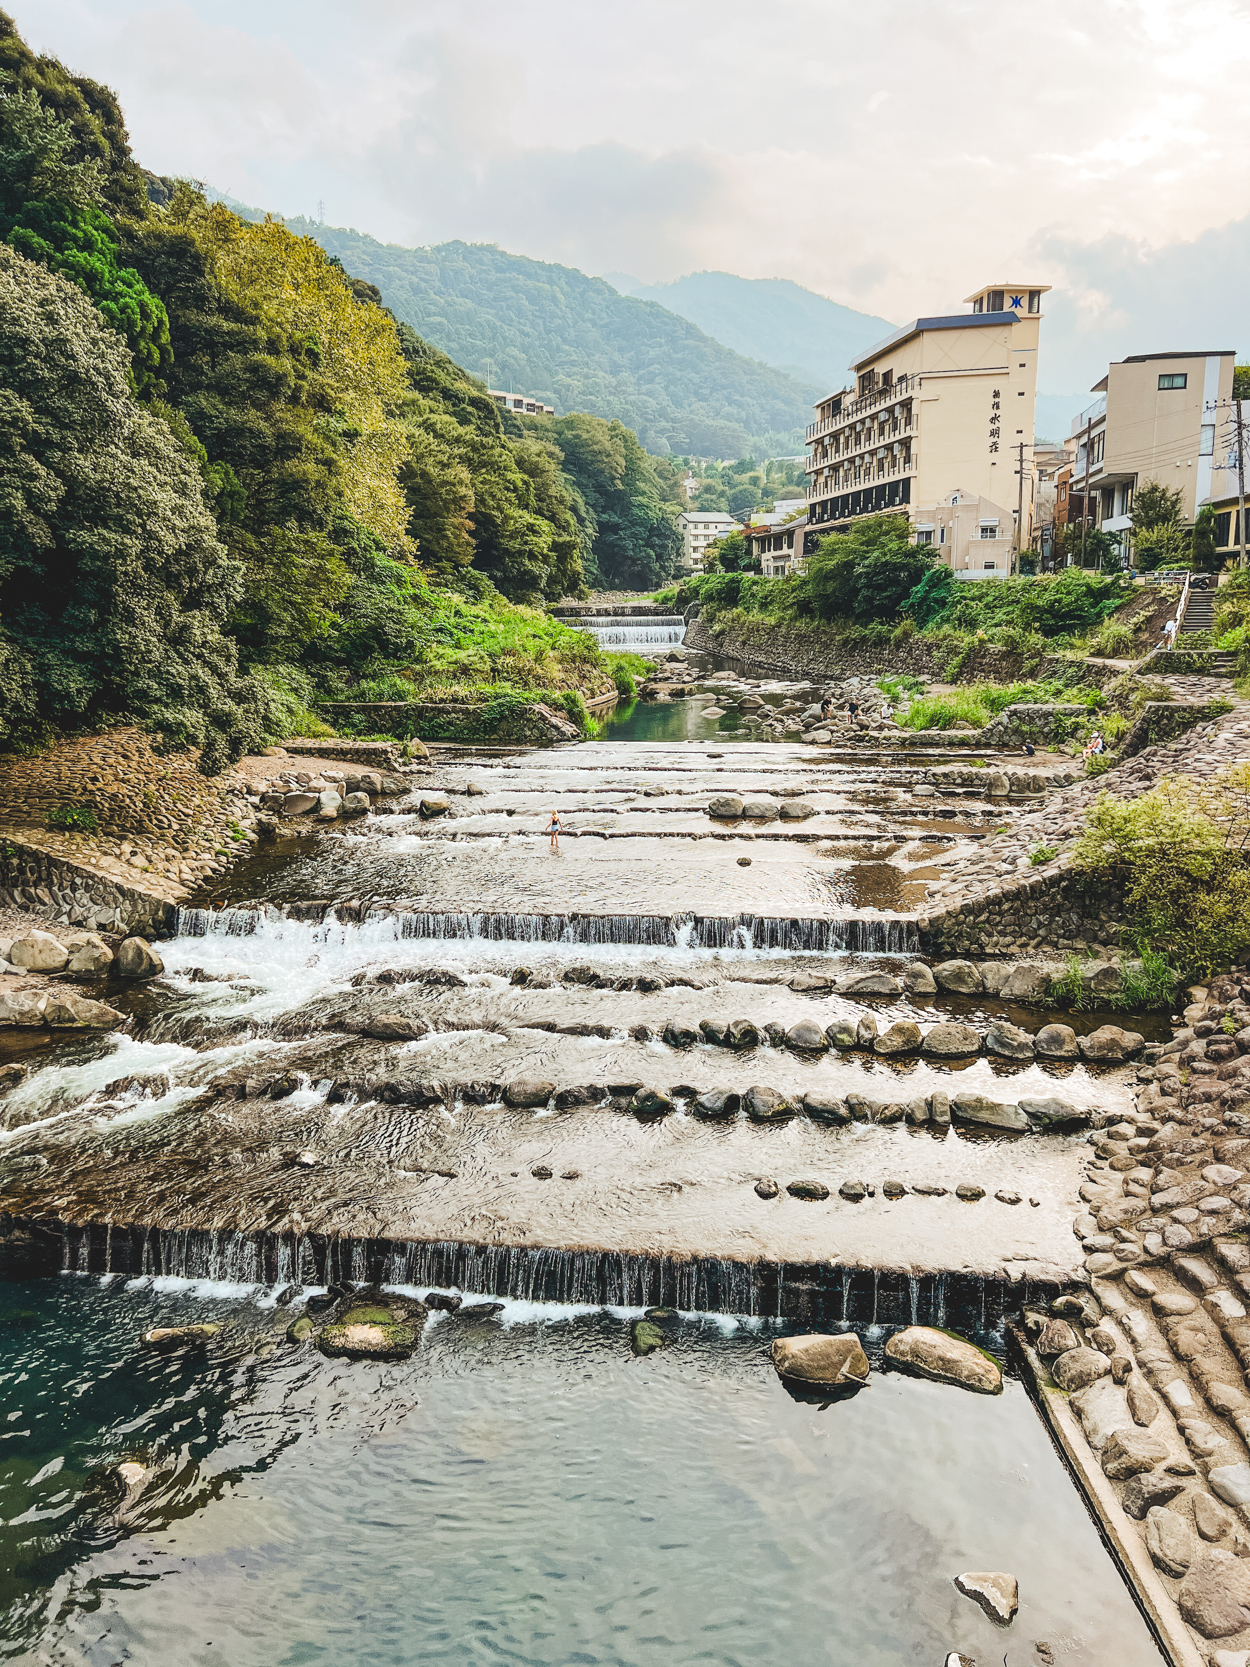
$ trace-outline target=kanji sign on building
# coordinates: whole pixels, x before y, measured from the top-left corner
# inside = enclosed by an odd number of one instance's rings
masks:
[[[989,450],[991,454],[997,454],[1000,448],[1001,432],[1001,392],[1000,388],[993,388],[992,393],[989,430]]]

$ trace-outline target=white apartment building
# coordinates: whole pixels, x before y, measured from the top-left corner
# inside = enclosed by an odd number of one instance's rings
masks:
[[[488,396],[503,408],[517,414],[534,414],[555,416],[555,408],[531,396],[487,388]]]
[[[762,575],[766,577],[784,577],[791,573],[802,572],[812,545],[808,545],[808,517],[804,514],[792,519],[783,519],[775,512],[770,516],[756,516],[745,530],[749,556],[760,559]]]
[[[1200,508],[1236,492],[1235,462],[1230,469],[1227,440],[1218,444],[1220,433],[1228,427],[1235,355],[1232,349],[1135,355],[1110,365],[1107,373],[1091,390],[1099,397],[1072,422],[1070,441],[1075,448],[1070,487],[1077,506],[1083,506],[1088,494],[1090,523],[1109,533],[1123,533],[1130,526],[1134,493],[1149,480],[1182,492],[1182,519],[1191,523]]]
[[[817,404],[817,420],[808,428],[808,496],[810,524],[824,532],[846,529],[856,518],[895,510],[917,520],[917,506],[940,506],[955,492],[1010,509],[1009,533],[1014,537],[1017,507],[1022,508],[1021,548],[1028,544],[1032,521],[1034,473],[1032,459],[1041,301],[1049,286],[993,284],[969,296],[970,313],[917,318],[854,362],[854,382]]]
[[[979,579],[1009,576],[1012,570],[1014,523],[1014,511],[976,494],[956,489],[938,503],[916,507],[913,522],[917,544],[935,547],[942,559],[959,579]]]
[[[709,545],[737,529],[737,523],[727,511],[703,512],[685,509],[677,518],[683,541],[682,564],[684,571],[700,570]]]

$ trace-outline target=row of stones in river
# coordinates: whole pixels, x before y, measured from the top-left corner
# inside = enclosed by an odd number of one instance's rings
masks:
[[[1135,1109],[1103,1129],[1089,1162],[1074,1230],[1085,1246],[1088,1289],[1056,1300],[1048,1313],[1025,1311],[1039,1381],[1068,1395],[1086,1451],[1081,1464],[1103,1472],[1121,1513],[1120,1534],[1136,1535],[1159,1576],[1166,1622],[1180,1638],[1188,1627],[1200,1657],[1219,1667],[1244,1667],[1250,1636],[1250,1280],[1250,1060],[1239,1042],[1250,1024],[1250,984],[1228,974],[1198,992],[1160,1059],[1138,1091]]]
[[[835,1126],[858,1122],[947,1129],[953,1121],[1016,1134],[1089,1121],[1090,1112],[1054,1096],[1025,1097],[1015,1102],[999,1101],[972,1091],[930,1093],[905,1100],[883,1100],[855,1092],[840,1097],[822,1089],[790,1095],[768,1085],[720,1086],[704,1090],[688,1084],[675,1084],[666,1092],[635,1079],[560,1086],[546,1079],[476,1080],[460,1083],[377,1073],[336,1075],[328,1081],[327,1102],[336,1104],[369,1100],[418,1106],[465,1104],[560,1112],[597,1106],[650,1122],[682,1110],[703,1121],[728,1121],[744,1115],[753,1123],[780,1124],[800,1116]],[[244,1066],[215,1080],[211,1091],[219,1098],[282,1099],[309,1085],[309,1075],[297,1066],[266,1074]],[[103,1089],[103,1095],[131,1087],[131,1078]],[[159,1077],[151,1092],[167,1086]]]

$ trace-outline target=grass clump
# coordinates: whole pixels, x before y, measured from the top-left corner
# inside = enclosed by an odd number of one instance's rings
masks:
[[[1065,972],[1048,983],[1048,995],[1051,1000],[1076,1010],[1103,1008],[1136,1011],[1170,1007],[1174,991],[1182,981],[1182,976],[1164,954],[1142,945],[1136,957],[1122,964],[1120,988],[1114,992],[1094,994],[1085,979],[1085,972],[1101,964],[1096,956],[1084,960],[1078,955],[1069,956]]]
[[[901,726],[913,730],[946,730],[961,722],[978,729],[985,727],[993,715],[979,687],[958,688],[947,694],[920,698],[912,703],[908,711],[900,720]]]

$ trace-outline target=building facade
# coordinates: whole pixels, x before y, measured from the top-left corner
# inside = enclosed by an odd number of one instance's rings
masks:
[[[1230,470],[1227,437],[1235,355],[1233,349],[1136,355],[1110,365],[1107,374],[1090,390],[1099,397],[1071,424],[1074,456],[1070,488],[1074,522],[1087,513],[1090,524],[1112,534],[1124,534],[1130,526],[1134,495],[1139,487],[1153,480],[1182,493],[1182,519],[1191,524],[1200,508],[1236,492],[1235,463]]]
[[[488,395],[501,407],[516,414],[544,415],[555,416],[555,410],[553,406],[545,404],[532,396],[501,391],[487,388]]]
[[[809,522],[825,531],[843,529],[862,516],[894,511],[914,517],[916,506],[941,504],[954,491],[1011,508],[1014,538],[1016,508],[1022,508],[1021,547],[1027,546],[1033,511],[1033,428],[1042,297],[1049,286],[992,284],[969,297],[970,313],[916,319],[854,362],[855,382],[820,402],[808,432]]]
[[[744,529],[749,555],[760,560],[762,576],[777,578],[803,571],[811,547],[807,542],[809,535],[809,520],[805,513],[796,519],[781,523],[774,518],[754,522]]]
[[[680,513],[677,519],[682,534],[683,544],[681,563],[685,571],[696,571],[701,569],[708,547],[731,531],[737,530],[737,524],[731,514],[722,511],[708,512],[687,510]]]
[[[1009,576],[1012,570],[1014,511],[979,495],[956,489],[938,503],[916,507],[913,522],[917,545],[933,546],[941,558],[959,579],[979,579]]]

